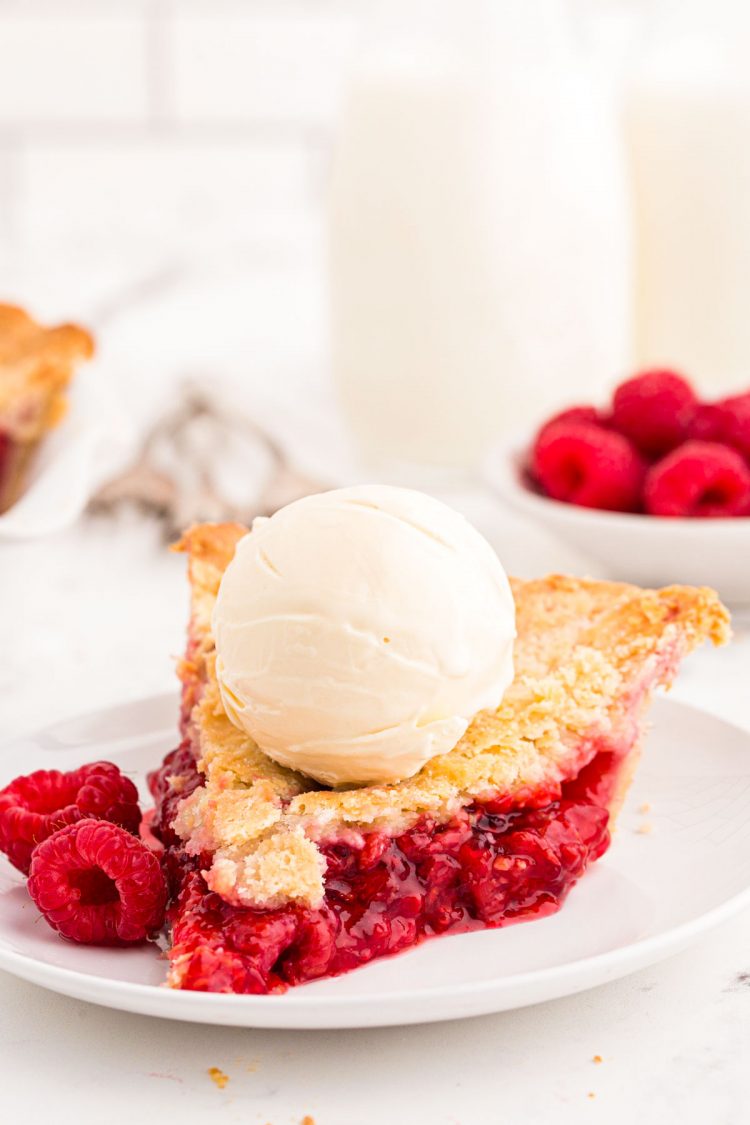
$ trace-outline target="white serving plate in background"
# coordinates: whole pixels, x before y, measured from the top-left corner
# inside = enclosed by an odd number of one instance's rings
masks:
[[[436,938],[411,951],[379,961],[338,978],[313,982],[276,996],[240,996],[172,991],[164,987],[165,963],[154,945],[123,950],[78,946],[63,941],[41,920],[25,889],[22,876],[0,856],[0,969],[60,993],[112,1008],[185,1021],[234,1026],[303,1029],[392,1026],[465,1017],[516,1008],[578,992],[631,973],[681,950],[750,903],[750,734],[695,708],[661,698],[653,708],[654,723],[636,779],[621,816],[611,850],[574,887],[561,911],[554,916],[498,930]],[[0,750],[0,787],[17,775],[39,768],[70,768],[99,757],[115,761],[136,780],[145,795],[144,776],[177,741],[174,697],[163,696],[69,720]],[[651,833],[642,833],[644,815],[637,810],[647,800]]]

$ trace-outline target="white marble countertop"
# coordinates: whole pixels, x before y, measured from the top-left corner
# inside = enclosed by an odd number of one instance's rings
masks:
[[[528,1125],[585,1121],[737,1125],[750,1115],[750,912],[719,928],[689,951],[633,976],[578,996],[514,1012],[446,1024],[354,1032],[271,1032],[204,1027],[140,1017],[79,1003],[0,974],[0,1098],[4,1119],[129,1122],[136,1120],[294,1125],[310,1115],[317,1125],[378,1125],[385,1121],[435,1125],[506,1122]],[[86,517],[64,532],[39,541],[0,545],[0,583],[6,654],[0,664],[1,737],[10,737],[79,712],[176,688],[171,658],[181,649],[186,613],[183,561],[167,552],[155,521],[127,511],[115,517]],[[270,364],[245,365],[237,355],[258,353],[272,335],[263,289],[235,263],[213,267],[209,261],[200,287],[188,273],[171,290],[115,317],[102,332],[102,367],[120,389],[124,370],[136,423],[165,403],[177,374],[209,370],[243,392],[259,416],[282,418],[282,438],[302,416],[319,418],[325,432],[330,394],[311,357],[321,356],[315,316],[299,316],[297,280],[282,289],[297,330]],[[674,693],[750,729],[747,683],[750,672],[750,636],[742,632],[729,650],[693,656]],[[463,485],[450,496],[496,544],[511,571],[575,568],[577,560],[542,536],[509,520],[479,486]],[[55,316],[59,302],[53,284],[18,276],[18,291]],[[95,286],[82,279],[67,291],[66,315],[73,293],[84,307]],[[255,311],[243,334],[236,330],[237,306],[246,301]],[[199,302],[205,318],[185,333],[185,314]],[[218,1090],[207,1074],[216,1065],[230,1077],[226,1089]],[[268,392],[270,369],[286,398],[275,406]]]

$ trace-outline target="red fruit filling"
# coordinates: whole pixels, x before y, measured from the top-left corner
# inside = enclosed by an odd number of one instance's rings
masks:
[[[11,445],[11,441],[10,437],[7,433],[0,431],[0,494],[2,490],[2,486],[7,469],[10,456]]]
[[[688,437],[690,427],[697,408],[697,399],[690,384],[680,375],[670,370],[655,369],[644,372],[622,383],[615,391],[610,422],[615,429],[630,440],[646,457],[654,458],[672,450]]]
[[[159,861],[147,847],[127,831],[107,821],[84,819],[57,831],[37,847],[32,858],[28,887],[31,897],[51,927],[70,940],[86,944],[125,945],[142,942],[163,924],[167,899],[167,886]]]
[[[647,511],[654,515],[676,517],[698,517],[711,518],[750,515],[750,469],[737,451],[717,443],[691,441],[686,443],[665,458],[651,469],[646,479],[644,495]]]
[[[182,988],[217,992],[264,993],[324,976],[332,976],[415,945],[433,935],[501,926],[555,912],[588,864],[605,852],[609,842],[607,801],[610,797],[620,759],[603,751],[575,780],[555,793],[539,793],[521,809],[504,800],[479,800],[444,824],[425,818],[396,838],[377,832],[367,835],[362,846],[334,842],[322,848],[327,861],[324,904],[317,910],[291,905],[269,912],[235,907],[208,890],[200,870],[210,864],[210,856],[187,857],[170,830],[175,808],[167,779],[175,773],[173,754],[150,779],[157,802],[156,830],[167,842],[166,860],[174,897],[168,916],[172,926],[173,949],[170,955]],[[202,782],[193,762],[191,789]]]
[[[635,511],[639,506],[645,469],[642,459],[632,444],[622,435],[588,424],[560,422],[542,429],[533,452],[532,473],[545,493],[554,499],[590,508],[620,511]]]
[[[0,513],[6,509],[13,494],[14,486],[13,476],[18,453],[18,445],[7,432],[0,431]]]
[[[197,788],[203,785],[204,779],[197,769],[195,757],[190,748],[190,740],[186,738],[179,746],[165,757],[160,768],[151,772],[148,776],[149,788],[155,803],[155,814],[149,825],[151,831],[165,846],[180,845],[180,839],[171,827],[181,801],[188,796]]]
[[[113,763],[95,762],[69,772],[38,770],[29,775],[18,777],[0,792],[0,848],[17,868],[26,874],[35,847],[59,829],[88,817],[110,821],[121,826],[131,833],[137,834],[141,817],[136,786]]]

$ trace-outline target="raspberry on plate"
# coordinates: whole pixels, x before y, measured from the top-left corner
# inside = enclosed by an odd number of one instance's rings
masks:
[[[664,369],[654,369],[642,373],[622,383],[615,391],[610,425],[630,440],[645,456],[652,458],[665,454],[687,439],[690,426],[697,408],[697,399],[689,383],[677,373]]]
[[[114,764],[102,761],[89,764],[72,771],[40,770],[17,778],[0,791],[0,848],[18,869],[27,874],[33,849],[58,829],[87,817],[95,817],[117,824],[137,835],[141,817],[136,786]]]
[[[545,428],[540,434],[533,451],[532,472],[546,494],[555,499],[591,508],[619,511],[635,511],[639,506],[645,470],[643,461],[631,443],[622,435],[587,424],[560,422],[553,427]]]
[[[667,456],[650,470],[647,476],[644,490],[646,510],[653,515],[673,517],[698,517],[711,518],[745,516],[750,515],[750,469],[737,451],[718,443],[689,441]]]
[[[158,859],[142,842],[122,828],[107,821],[88,818],[61,829],[42,842],[32,856],[28,887],[31,897],[50,926],[66,938],[83,944],[126,945],[143,941],[163,924],[167,899],[166,882]]]

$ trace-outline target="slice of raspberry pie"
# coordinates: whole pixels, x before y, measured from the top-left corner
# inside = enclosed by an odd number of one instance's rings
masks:
[[[78,363],[93,355],[93,340],[85,330],[71,324],[45,328],[36,322],[20,308],[0,303],[0,513],[7,510],[21,493],[31,460],[43,436],[61,420],[66,408],[65,392]]]
[[[651,689],[670,683],[683,656],[707,639],[721,644],[729,635],[727,614],[713,591],[677,586],[658,591],[558,576],[512,583],[516,609],[515,677],[497,712],[480,712],[454,750],[430,759],[416,775],[398,782],[331,790],[273,762],[230,720],[221,701],[211,620],[220,581],[246,529],[236,524],[194,526],[178,546],[188,554],[193,604],[187,652],[181,664],[183,741],[149,780],[156,805],[154,831],[163,840],[171,885],[169,983],[174,988],[242,993],[271,993],[305,981],[341,973],[441,933],[459,933],[544,916],[556,911],[587,865],[607,851],[611,827],[635,768]]]

